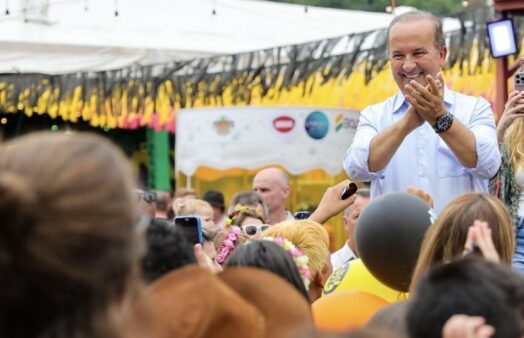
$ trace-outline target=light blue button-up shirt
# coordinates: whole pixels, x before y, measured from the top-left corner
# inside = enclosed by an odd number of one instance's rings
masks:
[[[406,191],[409,186],[415,186],[424,190],[432,196],[434,203],[434,209],[438,213],[452,200],[461,194],[473,191],[488,192],[488,179],[495,175],[499,167],[501,160],[497,142],[495,121],[490,105],[484,98],[467,96],[445,88],[444,99],[447,110],[474,134],[477,154],[477,164],[475,168],[466,168],[461,164],[445,142],[439,136],[427,122],[422,125],[407,136],[385,168],[376,172],[370,172],[368,168],[368,158],[371,141],[373,137],[397,121],[406,113],[408,106],[403,94],[399,93],[378,104],[370,106],[362,111],[356,133],[352,144],[345,155],[343,165],[346,172],[352,180],[371,182],[371,198],[390,192]]]

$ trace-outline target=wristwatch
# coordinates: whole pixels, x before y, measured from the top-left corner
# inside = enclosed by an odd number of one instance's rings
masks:
[[[446,131],[450,129],[452,125],[454,117],[450,112],[445,113],[447,114],[441,116],[437,118],[435,125],[432,126],[436,133],[441,133]]]

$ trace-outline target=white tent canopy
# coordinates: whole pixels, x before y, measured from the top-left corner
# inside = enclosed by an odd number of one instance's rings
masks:
[[[62,1],[38,0],[9,1],[10,15],[0,16],[0,49],[0,72],[32,72],[54,74],[115,69],[137,64],[143,65],[222,54],[231,54],[317,40],[386,27],[392,18],[390,14],[311,7],[306,12],[304,6],[256,0],[72,0]],[[116,3],[119,16],[114,16]],[[211,14],[214,7],[216,14]]]

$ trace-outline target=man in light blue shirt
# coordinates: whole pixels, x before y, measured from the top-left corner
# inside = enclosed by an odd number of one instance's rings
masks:
[[[353,180],[371,181],[371,197],[394,191],[406,191],[409,186],[416,186],[426,191],[433,197],[435,210],[439,212],[453,199],[461,194],[473,191],[487,191],[488,179],[495,175],[500,164],[500,155],[497,144],[495,123],[489,103],[483,98],[467,96],[445,88],[441,72],[447,52],[440,19],[427,12],[413,11],[394,17],[388,29],[388,48],[393,76],[401,92],[384,101],[362,111],[354,141],[344,157],[344,169]]]

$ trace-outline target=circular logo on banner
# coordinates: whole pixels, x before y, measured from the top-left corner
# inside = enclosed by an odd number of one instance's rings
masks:
[[[213,125],[217,133],[222,136],[228,135],[233,127],[235,125],[233,121],[229,119],[225,116],[221,116],[220,119],[213,122]]]
[[[282,133],[287,133],[293,129],[295,125],[295,120],[292,118],[288,116],[279,116],[273,120],[273,125],[276,130]]]
[[[325,114],[319,111],[314,111],[307,116],[305,123],[305,127],[306,131],[311,138],[316,139],[320,139],[324,138],[327,134],[329,129],[329,122]]]

